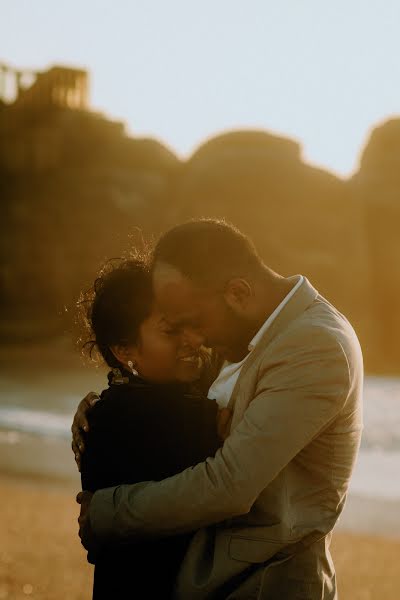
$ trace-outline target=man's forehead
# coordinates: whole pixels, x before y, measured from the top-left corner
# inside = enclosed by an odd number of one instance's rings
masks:
[[[156,301],[171,322],[187,323],[197,319],[199,312],[205,299],[204,291],[195,286],[191,280],[184,275],[176,268],[166,263],[159,263],[154,266],[153,271],[153,285],[155,293]]]
[[[155,265],[153,272],[153,284],[156,300],[165,308],[171,309],[172,307],[181,309],[186,305],[195,303],[199,296],[191,281],[180,272],[177,268],[165,263],[160,263]]]
[[[188,282],[187,278],[174,266],[164,262],[157,262],[153,268],[153,286],[158,287],[163,286],[167,284],[174,283],[178,284]]]

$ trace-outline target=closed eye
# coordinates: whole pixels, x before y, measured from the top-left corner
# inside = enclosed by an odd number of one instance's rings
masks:
[[[179,333],[179,329],[177,328],[169,328],[171,329],[166,329],[162,332],[165,333],[167,335],[171,335],[171,336],[180,334]]]

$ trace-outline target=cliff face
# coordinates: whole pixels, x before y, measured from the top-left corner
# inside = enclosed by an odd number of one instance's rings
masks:
[[[364,210],[359,197],[353,194],[348,184],[328,173],[302,163],[299,146],[295,142],[260,132],[235,132],[218,137],[208,142],[196,152],[184,167],[178,185],[175,209],[175,220],[203,215],[224,216],[236,224],[253,238],[266,263],[279,272],[288,275],[298,273],[304,273],[315,286],[352,320],[363,341],[371,336],[368,302],[370,279],[364,221]]]
[[[380,370],[400,371],[400,351],[399,347],[400,325],[400,119],[392,119],[373,130],[362,153],[359,170],[348,184],[353,196],[358,198],[365,211],[365,230],[367,239],[368,259],[371,276],[369,304],[370,318],[377,346],[371,351],[374,366]]]
[[[69,325],[70,318],[64,309],[71,309],[81,290],[91,283],[99,266],[108,258],[120,255],[127,247],[131,236],[138,236],[137,227],[149,233],[161,228],[169,193],[179,162],[173,154],[154,140],[137,140],[126,137],[123,125],[86,111],[72,111],[54,107],[50,110],[36,111],[28,120],[12,113],[8,119],[8,108],[0,110],[0,189],[1,205],[0,280],[1,300],[0,337],[4,339],[27,338],[58,332]]]
[[[396,309],[400,299],[400,241],[398,231],[400,212],[400,121],[390,121],[373,132],[363,154],[359,172],[349,181],[343,181],[322,170],[313,168],[303,162],[299,145],[295,142],[258,131],[232,132],[209,140],[184,164],[172,152],[154,140],[126,137],[123,124],[110,121],[87,110],[56,106],[21,112],[2,106],[0,110],[0,183],[1,205],[0,271],[1,307],[0,337],[4,340],[17,340],[57,334],[69,328],[71,318],[64,308],[73,307],[80,290],[91,284],[101,263],[108,258],[118,256],[140,236],[138,228],[146,234],[156,234],[175,223],[199,216],[222,216],[232,221],[253,238],[266,263],[283,274],[302,273],[354,323],[363,344],[367,367],[371,370],[398,371],[400,362],[397,340],[400,334],[400,311]]]

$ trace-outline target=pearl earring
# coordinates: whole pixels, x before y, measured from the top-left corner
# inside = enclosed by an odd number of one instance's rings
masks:
[[[128,361],[128,366],[130,367],[131,371],[134,376],[138,376],[138,371],[135,369],[132,361]]]

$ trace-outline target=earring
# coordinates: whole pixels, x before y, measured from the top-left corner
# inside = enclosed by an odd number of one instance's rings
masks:
[[[135,369],[132,361],[128,361],[128,366],[130,367],[131,371],[134,376],[138,376],[138,371]]]

